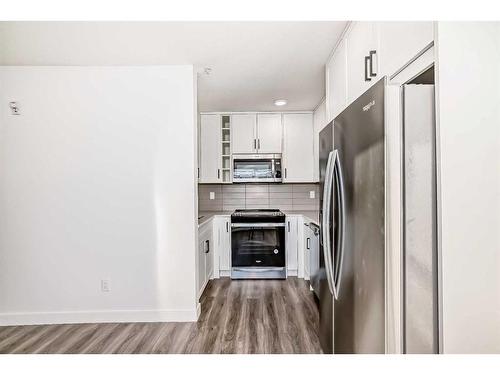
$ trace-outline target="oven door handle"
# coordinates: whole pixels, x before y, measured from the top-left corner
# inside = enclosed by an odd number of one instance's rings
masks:
[[[259,228],[266,227],[264,228],[275,227],[285,227],[285,223],[232,223],[231,226],[233,228]]]
[[[233,271],[235,271],[263,273],[275,270],[282,270],[285,268],[283,267],[263,267],[259,268],[255,267],[232,267]]]

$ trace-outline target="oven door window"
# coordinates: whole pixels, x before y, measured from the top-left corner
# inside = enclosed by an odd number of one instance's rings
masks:
[[[252,266],[261,267],[285,267],[285,243],[283,227],[252,227],[238,228],[236,227],[232,229],[232,265],[238,267]]]
[[[241,179],[260,179],[273,178],[272,160],[235,160],[233,174],[234,178]]]

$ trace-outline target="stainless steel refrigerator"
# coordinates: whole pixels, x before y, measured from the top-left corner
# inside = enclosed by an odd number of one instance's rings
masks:
[[[340,114],[320,134],[319,142],[321,198],[320,214],[321,230],[320,248],[321,252],[320,269],[316,276],[319,280],[320,328],[320,339],[324,353],[385,353],[385,287],[384,272],[385,236],[384,115],[384,95],[385,79],[381,79]]]

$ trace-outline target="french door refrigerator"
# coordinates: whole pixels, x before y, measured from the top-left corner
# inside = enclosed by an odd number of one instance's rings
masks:
[[[385,253],[385,209],[384,110],[385,77],[374,85],[333,120],[320,134],[319,142],[321,198],[320,220],[321,224],[321,249],[320,270],[317,275],[320,280],[319,300],[320,308],[320,339],[324,353],[385,353],[385,279],[384,275]]]

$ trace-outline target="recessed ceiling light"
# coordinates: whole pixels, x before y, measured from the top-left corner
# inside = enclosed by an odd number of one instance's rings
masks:
[[[279,106],[283,106],[287,104],[287,100],[283,99],[278,99],[274,101],[274,105]]]

